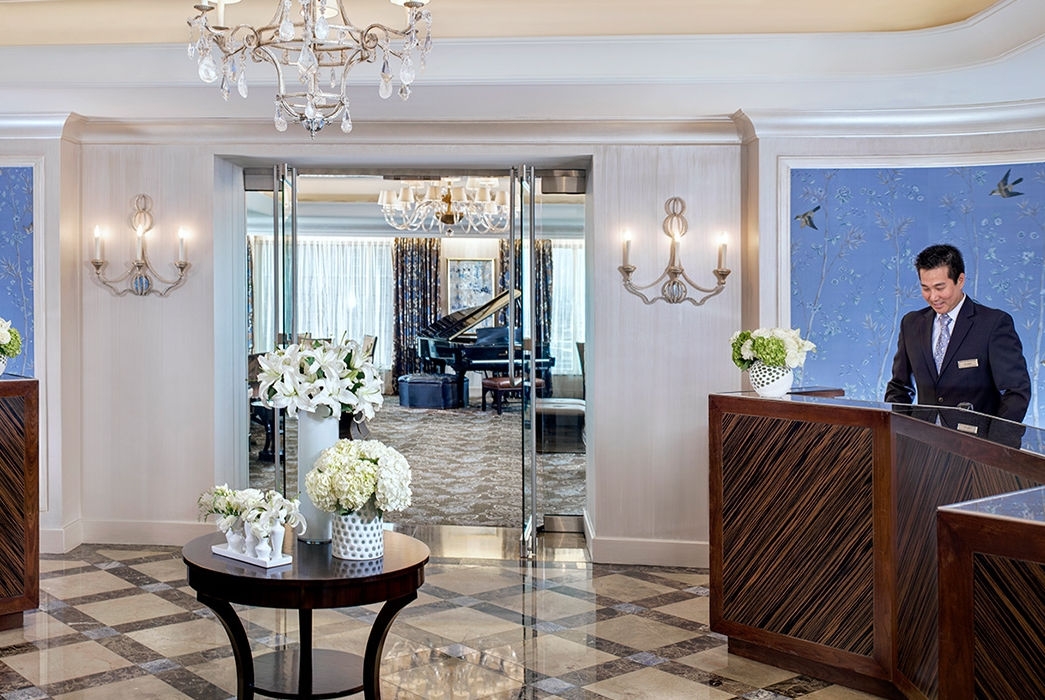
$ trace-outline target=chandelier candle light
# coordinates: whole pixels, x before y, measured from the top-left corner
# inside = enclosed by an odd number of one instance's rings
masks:
[[[288,120],[300,122],[312,137],[326,125],[338,119],[344,134],[353,130],[346,89],[349,73],[356,64],[381,62],[378,93],[385,100],[393,93],[393,75],[389,64],[398,62],[399,96],[407,100],[419,65],[423,70],[431,44],[431,12],[424,7],[430,0],[390,0],[406,9],[407,26],[400,30],[377,24],[359,28],[348,19],[342,0],[278,0],[275,14],[268,25],[258,28],[243,24],[226,26],[225,7],[240,0],[204,0],[194,7],[199,13],[188,21],[190,28],[189,57],[197,59],[199,77],[206,83],[220,82],[221,95],[227,100],[233,86],[246,99],[248,92],[246,65],[248,56],[254,63],[267,62],[275,68],[277,76],[274,123],[277,130],[286,131]]]
[[[463,186],[451,178],[427,185],[417,183],[405,185],[398,190],[387,189],[380,191],[378,202],[387,223],[397,230],[452,233],[459,230],[464,233],[502,233],[508,230],[511,216],[508,192],[498,188],[498,178],[467,178]]]
[[[103,243],[104,236],[101,227],[94,227],[94,250],[91,262],[97,279],[103,286],[107,287],[117,296],[123,296],[129,293],[142,297],[152,294],[166,296],[184,283],[186,272],[190,266],[186,258],[186,244],[187,232],[183,227],[178,230],[178,259],[173,264],[178,272],[177,278],[172,280],[164,278],[152,266],[147,257],[146,234],[153,229],[153,218],[151,212],[152,200],[148,195],[140,194],[135,197],[133,204],[135,209],[130,218],[129,223],[136,236],[136,250],[134,260],[125,274],[118,278],[104,278],[103,271],[108,264],[104,254]],[[155,284],[155,280],[167,286],[161,290]],[[127,286],[121,290],[118,286],[127,281]]]
[[[718,248],[717,266],[713,271],[718,283],[712,288],[703,288],[687,276],[681,262],[678,250],[680,244],[688,229],[688,223],[684,215],[685,209],[685,201],[678,197],[670,197],[665,204],[666,215],[662,227],[663,232],[671,239],[668,262],[662,274],[650,284],[642,286],[635,285],[630,278],[636,269],[629,261],[631,242],[630,235],[624,234],[623,263],[618,269],[622,276],[624,286],[627,291],[641,298],[645,304],[650,305],[659,300],[672,304],[687,302],[698,306],[724,290],[726,278],[732,271],[725,268],[726,243],[722,241]],[[698,299],[690,296],[686,283],[706,295]],[[660,295],[651,298],[643,292],[660,284]]]

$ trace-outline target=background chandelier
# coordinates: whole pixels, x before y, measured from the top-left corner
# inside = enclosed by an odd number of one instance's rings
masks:
[[[286,131],[288,120],[300,122],[312,137],[326,125],[339,118],[341,130],[347,134],[353,129],[346,89],[349,72],[356,64],[382,62],[378,94],[386,100],[393,92],[393,76],[389,63],[398,63],[399,95],[404,100],[408,99],[418,66],[423,69],[431,44],[431,12],[424,7],[430,0],[390,0],[406,8],[407,26],[400,30],[373,23],[362,29],[350,23],[341,0],[279,0],[276,12],[269,24],[259,28],[243,25],[225,26],[225,6],[240,0],[204,0],[193,7],[200,13],[190,20],[189,57],[197,57],[199,77],[206,83],[220,82],[221,93],[227,100],[233,85],[244,99],[248,93],[246,66],[248,56],[254,63],[269,62],[276,70],[278,80],[274,121],[277,130]]]
[[[421,184],[404,186],[397,191],[388,189],[380,191],[378,201],[387,223],[397,230],[430,232],[499,233],[509,230],[510,210],[507,191],[497,189],[497,178],[468,178],[464,187],[449,180],[425,186]]]

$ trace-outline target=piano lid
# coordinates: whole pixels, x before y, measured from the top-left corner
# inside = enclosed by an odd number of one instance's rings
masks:
[[[508,290],[497,295],[489,301],[477,306],[459,310],[442,317],[419,332],[417,337],[436,338],[451,341],[470,330],[488,317],[500,311],[507,306],[510,300],[521,296],[520,290]]]

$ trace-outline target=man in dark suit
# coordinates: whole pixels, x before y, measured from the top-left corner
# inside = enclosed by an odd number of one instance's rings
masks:
[[[911,404],[916,396],[919,405],[958,406],[1022,423],[1030,402],[1031,384],[1021,342],[1009,313],[979,304],[964,294],[964,262],[960,251],[952,245],[934,245],[922,251],[915,260],[923,297],[930,306],[906,314],[901,322],[898,346],[885,396],[886,402]]]

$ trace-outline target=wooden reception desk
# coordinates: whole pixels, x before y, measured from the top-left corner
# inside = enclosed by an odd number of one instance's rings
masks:
[[[936,524],[938,507],[1015,492],[1045,484],[1045,431],[956,409],[903,406],[804,396],[768,400],[752,394],[710,395],[711,628],[729,637],[730,652],[890,698],[957,698],[966,696],[941,694],[938,656],[940,608]],[[991,593],[1008,598],[1003,587]],[[975,638],[956,641],[975,646]],[[946,607],[958,599],[942,599]]]

